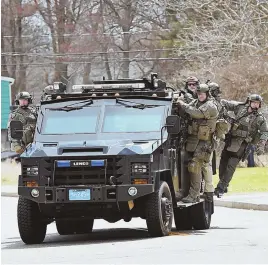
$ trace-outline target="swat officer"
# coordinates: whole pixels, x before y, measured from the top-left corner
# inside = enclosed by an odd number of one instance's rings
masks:
[[[219,113],[214,102],[210,97],[208,84],[200,84],[196,90],[198,98],[194,100],[188,105],[179,98],[177,101],[180,109],[189,114],[191,120],[188,124],[188,134],[185,148],[189,160],[188,165],[188,171],[190,179],[190,188],[187,196],[181,200],[186,203],[191,203],[199,201],[201,181],[201,169],[204,163],[209,163],[213,151],[215,147],[215,143],[213,137],[215,131],[217,118]],[[183,193],[185,197],[185,191],[180,191],[180,193],[175,195],[178,201]],[[213,195],[213,189],[210,193],[211,198]]]
[[[24,151],[27,145],[33,141],[34,132],[37,119],[37,111],[35,107],[28,105],[32,104],[32,96],[28,93],[30,92],[21,92],[16,96],[15,103],[15,104],[20,106],[12,112],[11,113],[9,118],[8,127],[8,135],[9,139],[11,142],[11,150],[16,152],[20,154]],[[21,141],[14,139],[11,138],[10,125],[9,127],[10,121],[21,121],[23,125],[23,136]]]
[[[219,85],[217,83],[213,82],[209,82],[208,84],[210,93],[217,107],[219,114],[216,124],[215,137],[215,139],[218,145],[220,141],[225,139],[225,136],[228,132],[230,128],[230,123],[227,118],[228,118],[227,110],[225,108],[222,104],[221,101],[221,96],[222,92]],[[212,156],[211,159],[208,163],[204,163],[201,170],[202,170],[202,174],[204,181],[205,179],[204,184],[202,180],[202,188],[204,185],[204,194],[199,197],[210,199],[211,192],[214,192],[213,182],[212,161]]]
[[[185,82],[185,87],[179,91],[180,100],[181,100],[188,104],[192,101],[197,98],[196,93],[197,86],[198,88],[200,84],[199,79],[194,76],[188,76]],[[183,156],[185,156],[186,155],[185,150],[185,144],[187,136],[188,127],[188,123],[190,119],[189,114],[185,112],[182,108],[178,108],[177,99],[176,97],[175,102],[175,113],[181,117],[181,132],[182,132],[179,143],[181,151],[181,155],[184,154]],[[189,187],[189,183],[190,182],[186,181],[184,186],[181,182],[182,187],[179,192],[175,192],[177,202],[178,201],[179,201],[184,197],[187,192],[188,194]],[[186,170],[187,166],[184,165],[187,158],[185,157],[182,162],[183,163],[182,168],[183,173],[180,174],[187,174]]]
[[[235,118],[232,123],[230,131],[227,135],[224,148],[221,157],[219,169],[219,182],[215,190],[215,194],[219,197],[221,197],[228,186],[232,178],[236,168],[239,162],[248,156],[248,150],[250,150],[250,145],[256,146],[256,152],[258,156],[264,153],[265,144],[268,138],[268,127],[266,119],[260,111],[262,101],[262,97],[256,94],[252,94],[247,99],[246,103],[242,103],[234,101],[220,100],[226,109],[234,112]]]

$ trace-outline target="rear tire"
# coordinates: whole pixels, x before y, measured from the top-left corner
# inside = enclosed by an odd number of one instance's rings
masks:
[[[60,235],[64,235],[81,234],[87,234],[91,233],[93,229],[94,219],[90,220],[56,220],[56,226],[57,230]]]
[[[173,217],[173,211],[172,198],[170,190],[168,184],[165,182],[160,182],[160,186],[159,190],[149,195],[149,197],[146,203],[146,220],[148,231],[150,236],[154,237],[158,237],[167,236],[171,232]]]
[[[18,201],[17,212],[17,217],[18,225],[20,236],[22,240],[25,244],[37,244],[42,243],[46,235],[47,225],[42,218],[42,216],[37,203],[27,199],[20,196]]]
[[[191,214],[192,218],[193,228],[197,230],[202,230],[209,229],[210,227],[212,211],[213,211],[213,204],[212,202],[204,201],[202,202],[192,206],[190,210],[191,210]]]
[[[187,207],[188,208],[178,209],[179,208],[174,209],[174,219],[176,227],[176,230],[191,230],[192,228],[192,221],[190,213],[190,209]]]

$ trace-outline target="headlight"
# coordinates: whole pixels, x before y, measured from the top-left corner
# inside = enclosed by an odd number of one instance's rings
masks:
[[[38,167],[37,166],[33,166],[31,167],[27,167],[26,174],[28,176],[37,176],[39,172],[38,171]]]
[[[39,195],[39,190],[35,188],[31,190],[31,193],[32,197],[37,198]]]
[[[134,173],[145,173],[149,172],[149,167],[148,163],[133,163],[132,165],[131,172]]]

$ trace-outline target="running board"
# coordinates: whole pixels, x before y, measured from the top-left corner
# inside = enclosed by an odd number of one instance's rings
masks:
[[[177,207],[180,208],[186,208],[196,204],[200,203],[204,201],[204,199],[200,199],[200,201],[199,202],[191,203],[184,203],[180,201],[181,202],[177,202]]]

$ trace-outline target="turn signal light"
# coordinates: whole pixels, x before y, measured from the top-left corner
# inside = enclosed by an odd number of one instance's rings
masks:
[[[133,184],[148,184],[148,179],[133,179]]]
[[[26,184],[27,187],[38,187],[38,183],[35,181],[27,181]]]

